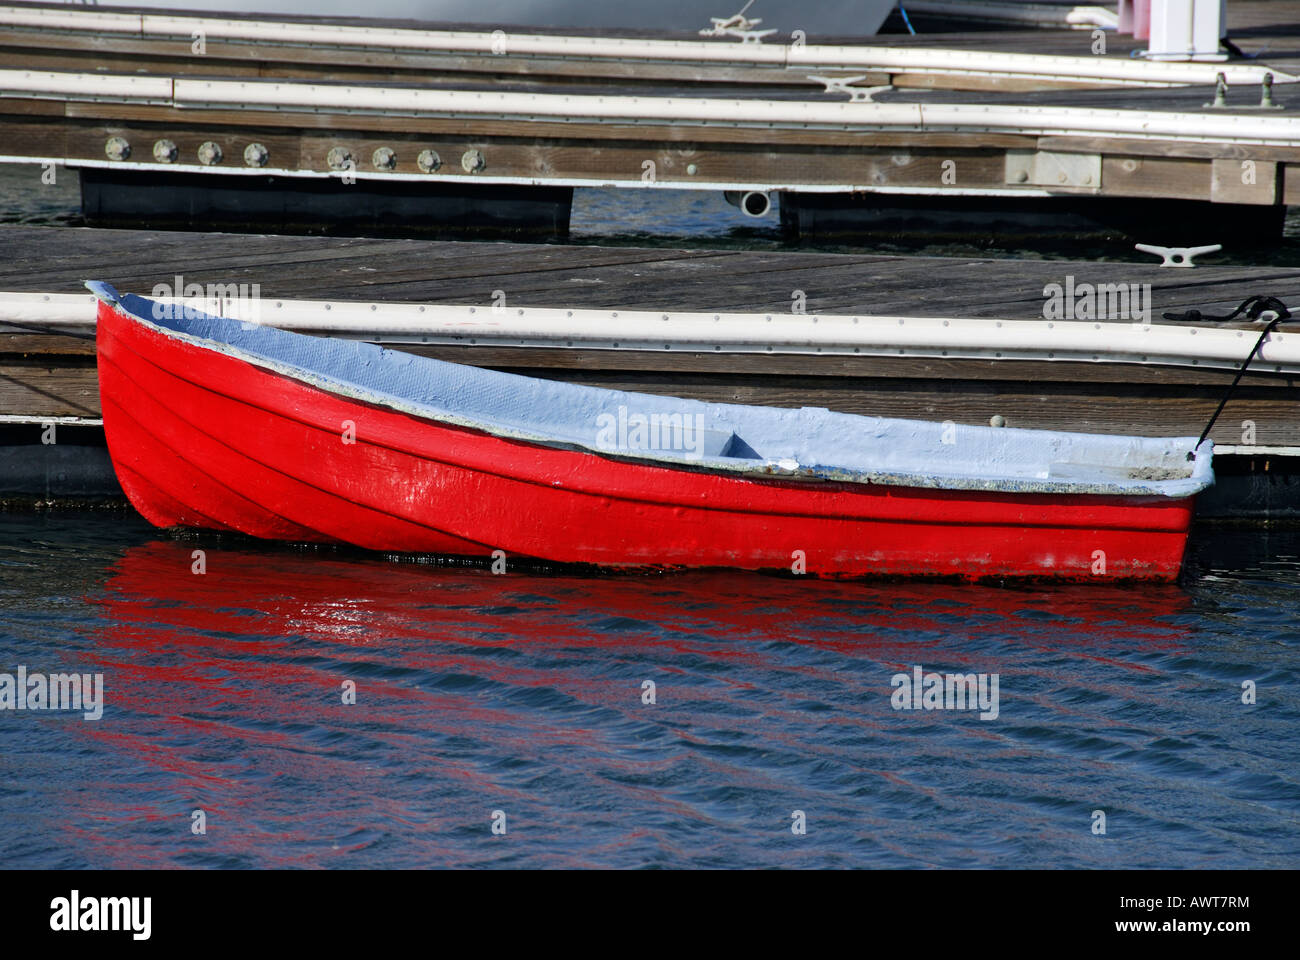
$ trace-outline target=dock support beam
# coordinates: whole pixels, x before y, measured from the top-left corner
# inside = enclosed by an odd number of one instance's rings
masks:
[[[1286,208],[1281,205],[1240,204],[1161,198],[1066,196],[1024,198],[979,196],[919,196],[899,194],[781,192],[779,217],[787,240],[805,242],[851,242],[866,238],[934,242],[970,242],[971,237],[1001,243],[1034,240],[1068,243],[1116,241],[1177,245],[1221,243],[1252,247],[1271,244],[1281,239]]]
[[[357,179],[349,183],[340,178],[298,178],[267,176],[165,173],[85,167],[80,171],[83,215],[93,225],[179,227],[206,229],[254,229],[261,232],[421,236],[430,239],[491,238],[548,241],[567,239],[573,189],[569,187],[428,183],[414,187],[409,183]]]

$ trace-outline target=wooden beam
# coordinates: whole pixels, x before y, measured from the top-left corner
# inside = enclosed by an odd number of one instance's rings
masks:
[[[1211,200],[1218,203],[1273,205],[1278,201],[1279,165],[1274,161],[1247,159],[1212,159]]]
[[[728,372],[640,371],[492,365],[499,369],[610,388],[712,401],[789,407],[820,406],[847,413],[985,425],[998,414],[1012,427],[1151,436],[1197,436],[1223,394],[1218,386],[1183,387],[1152,384],[1111,384],[1102,389],[1063,381],[1015,382],[968,379],[825,377],[756,375],[738,376]],[[0,360],[0,412],[33,416],[99,416],[98,382],[94,366],[83,364],[59,366],[40,361]],[[1244,419],[1254,421],[1256,443],[1272,445],[1300,445],[1300,392],[1242,385],[1229,403],[1212,436],[1218,442],[1241,443]]]

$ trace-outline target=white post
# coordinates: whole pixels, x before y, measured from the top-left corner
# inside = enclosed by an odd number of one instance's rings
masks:
[[[1219,50],[1226,15],[1226,0],[1151,0],[1151,26],[1148,56],[1156,60],[1177,60],[1222,61],[1228,57]]]

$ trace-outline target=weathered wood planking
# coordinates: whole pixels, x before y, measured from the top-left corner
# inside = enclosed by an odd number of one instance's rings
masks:
[[[681,349],[670,353],[648,350],[420,343],[377,337],[371,339],[403,351],[447,361],[506,369],[529,369],[539,376],[572,377],[582,375],[571,371],[658,373],[852,379],[887,379],[1016,381],[1138,385],[1207,386],[1213,392],[1224,386],[1225,370],[1136,364],[1114,365],[1082,361],[1002,360],[961,358],[701,352]],[[37,333],[0,333],[0,355],[39,361],[46,358],[93,356],[96,349],[93,340]],[[1252,370],[1245,381],[1253,387],[1282,391],[1293,389],[1291,377],[1268,375]],[[326,331],[315,331],[316,335],[331,335]]]
[[[519,305],[600,308],[790,312],[794,290],[804,290],[808,313],[1041,318],[1045,286],[1072,275],[1082,283],[1151,283],[1154,313],[1192,308],[1222,313],[1256,292],[1286,297],[1300,280],[1300,268],[1214,266],[1210,257],[1196,270],[1167,270],[1150,263],[914,257],[867,254],[453,242],[13,226],[0,227],[0,289],[81,292],[80,280],[97,275],[124,288],[147,292],[157,283],[172,283],[177,272],[198,283],[260,283],[262,296],[307,299],[329,298],[488,304],[498,288]]]
[[[148,294],[156,283],[256,283],[265,298],[489,304],[498,289],[517,305],[619,309],[789,312],[794,291],[803,290],[810,313],[1042,318],[1043,287],[1072,275],[1081,283],[1151,283],[1154,320],[1166,309],[1226,312],[1252,293],[1288,296],[1300,282],[1300,268],[1218,267],[1168,271],[1149,264],[923,258],[839,254],[283,237],[11,226],[0,228],[0,289],[80,293],[82,278],[104,278],[124,289]],[[586,350],[489,346],[412,345],[416,352],[447,359],[608,386],[736,402],[822,406],[851,412],[980,423],[999,413],[1013,425],[1141,434],[1198,433],[1231,378],[1230,372],[1076,362],[966,360]],[[88,341],[29,333],[0,334],[0,412],[33,416],[98,415],[97,385]],[[1249,374],[1215,430],[1219,442],[1240,443],[1243,420],[1254,420],[1256,443],[1300,446],[1300,394],[1291,378],[1260,371]]]
[[[489,78],[521,83],[536,82],[655,84],[750,84],[774,87],[807,86],[806,76],[777,67],[704,64],[689,65],[554,56],[536,57],[466,55],[393,50],[336,48],[209,39],[203,58],[192,57],[190,38],[106,36],[70,31],[19,29],[0,24],[0,46],[10,64],[35,69],[67,69],[68,62],[93,62],[93,68],[214,76],[296,76],[355,81],[415,76],[422,80]],[[1094,55],[1093,38],[1088,30],[982,29],[857,37],[810,37],[808,43],[870,43],[878,45],[1069,55]],[[1300,23],[1300,3],[1290,0],[1235,0],[1229,8],[1228,29],[1236,44],[1281,70],[1300,65],[1300,53],[1272,38],[1295,35],[1295,24]],[[960,86],[988,91],[1050,88],[1063,85],[1048,81],[986,77],[939,77],[898,72],[891,79],[898,87]],[[274,16],[281,19],[366,26],[482,30],[482,26],[349,18]],[[1146,47],[1146,42],[1109,32],[1106,54],[1122,58]],[[619,36],[698,41],[695,32],[622,30]],[[518,28],[515,33],[593,35],[599,31],[575,29]],[[865,81],[872,85],[891,82],[890,74],[870,75]],[[767,42],[772,46],[788,40],[789,33],[779,33]]]
[[[679,64],[556,58],[538,59],[442,54],[419,54],[377,50],[364,52],[281,44],[268,51],[267,45],[213,41],[202,60],[190,55],[190,42],[129,38],[114,43],[111,50],[87,37],[42,35],[49,45],[34,48],[32,33],[0,28],[0,47],[9,66],[31,69],[68,70],[70,63],[84,64],[93,69],[128,72],[143,68],[153,73],[230,78],[296,78],[335,82],[389,82],[394,80],[465,83],[466,79],[502,78],[519,88],[549,86],[560,80],[576,87],[605,86],[613,79],[632,88],[690,83],[733,88],[737,84],[815,90],[820,86],[804,76],[769,67],[693,64],[685,75]],[[867,82],[887,85],[889,73],[866,73]]]
[[[248,111],[84,102],[36,101],[43,104],[54,103],[58,109],[18,109],[29,101],[0,97],[0,114],[63,118],[62,126],[73,134],[68,140],[78,151],[73,158],[99,158],[103,144],[86,147],[87,137],[100,136],[111,126],[115,132],[154,136],[191,128],[223,135],[263,138],[266,130],[293,128],[294,135],[310,136],[314,130],[358,141],[382,134],[386,143],[433,136],[498,138],[503,145],[541,140],[559,145],[604,141],[617,145],[621,141],[664,142],[674,150],[689,149],[698,143],[779,145],[784,147],[857,146],[941,148],[1033,147],[1035,136],[999,133],[857,131],[830,129],[761,129],[724,125],[659,124],[651,127],[615,122],[594,123],[541,119],[526,121],[526,133],[517,119],[389,116],[351,113]],[[42,136],[45,123],[5,121],[5,129],[26,137]]]
[[[1300,147],[1200,143],[1196,138],[1158,142],[1087,136],[1039,137],[1006,133],[766,129],[728,125],[725,115],[707,123],[572,123],[554,118],[406,117],[302,110],[182,109],[139,104],[31,102],[0,97],[0,135],[23,157],[103,162],[108,137],[125,137],[133,149],[114,167],[130,171],[152,161],[151,145],[163,138],[177,144],[177,163],[195,164],[200,143],[220,143],[225,157],[202,173],[219,174],[242,168],[243,149],[256,142],[269,149],[268,168],[329,174],[326,156],[335,147],[347,150],[367,173],[423,176],[415,161],[421,149],[436,149],[444,161],[436,176],[453,182],[641,183],[645,162],[653,161],[658,182],[686,187],[699,183],[847,190],[855,188],[944,196],[961,206],[963,191],[1119,197],[1269,206],[1300,202],[1300,178],[1284,167],[1300,163]],[[470,89],[677,96],[724,92],[727,98],[787,96],[825,100],[803,71],[774,67],[685,65],[564,57],[431,56],[406,52],[213,41],[204,57],[188,57],[188,40],[90,36],[79,32],[18,29],[0,24],[0,60],[17,67],[147,72],[157,75],[447,83]],[[1200,111],[1210,88],[1123,89],[984,75],[962,78],[903,73],[866,75],[864,85],[895,84],[881,101],[958,102]],[[1092,56],[1091,31],[1026,29],[875,37],[870,42],[887,45]],[[1277,0],[1234,5],[1229,21],[1234,41],[1277,69],[1300,73],[1300,48],[1284,41],[1300,35],[1300,1]],[[1035,150],[1098,155],[1103,168],[1100,183],[1024,183],[1008,177],[1007,150]],[[1259,177],[1235,183],[1214,159],[1260,163]],[[1122,59],[1145,44],[1111,33],[1104,56]],[[1257,89],[1231,90],[1228,103],[1238,115],[1250,116]],[[396,167],[371,171],[370,159],[380,147],[395,151]],[[1300,94],[1280,85],[1276,98],[1292,116],[1300,109]],[[486,160],[483,169],[463,170],[455,159],[477,149]],[[372,26],[382,20],[302,18]],[[1252,220],[1252,233],[1276,228]],[[954,162],[959,173],[954,181],[944,171]]]
[[[995,415],[1003,416],[1008,426],[1121,434],[1197,436],[1218,404],[1230,374],[1219,385],[1192,387],[1116,383],[947,379],[780,376],[727,373],[656,372],[562,368],[543,366],[500,366],[466,348],[462,360],[527,375],[542,376],[603,387],[722,402],[791,407],[820,406],[848,413],[984,425]],[[98,389],[94,367],[0,363],[0,412],[18,412],[26,416],[100,416]],[[1253,423],[1254,443],[1271,446],[1300,446],[1300,392],[1291,380],[1282,388],[1244,384],[1226,407],[1213,435],[1217,443],[1242,443],[1246,421]]]

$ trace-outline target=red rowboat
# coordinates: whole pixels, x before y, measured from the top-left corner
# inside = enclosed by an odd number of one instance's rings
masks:
[[[306,336],[168,305],[88,283],[98,297],[98,365],[105,431],[118,478],[134,506],[154,525],[236,531],[256,537],[299,542],[341,542],[375,550],[487,557],[495,551],[553,562],[642,567],[734,567],[836,576],[885,575],[1174,579],[1180,568],[1196,493],[1212,483],[1211,446],[1191,438],[1157,439],[1003,429],[855,416],[818,409],[786,409],[708,403],[552,382],[423,358],[352,340]]]

